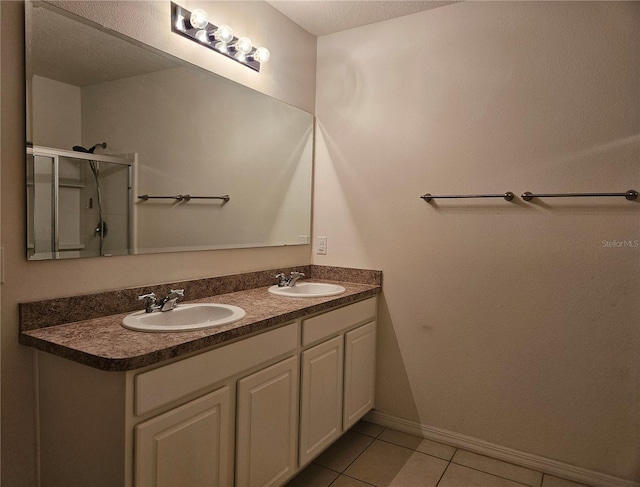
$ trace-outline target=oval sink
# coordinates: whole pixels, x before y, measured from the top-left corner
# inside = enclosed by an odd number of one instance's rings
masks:
[[[245,311],[237,306],[221,304],[180,304],[171,311],[147,313],[143,311],[133,313],[125,317],[122,321],[122,326],[130,330],[149,332],[179,332],[205,329],[232,323],[241,319],[246,315]]]
[[[269,287],[268,291],[273,294],[290,297],[322,297],[338,295],[345,292],[345,288],[339,285],[324,283],[300,282],[291,287],[280,287],[276,285]]]

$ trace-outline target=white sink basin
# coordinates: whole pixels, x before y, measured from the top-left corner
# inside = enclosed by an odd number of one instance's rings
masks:
[[[133,313],[125,317],[122,321],[122,326],[132,330],[148,332],[179,332],[205,329],[232,323],[241,319],[246,315],[245,311],[237,306],[221,304],[180,304],[171,311],[147,313],[143,311]]]
[[[290,297],[322,297],[338,295],[345,292],[345,288],[339,285],[325,283],[299,282],[291,287],[280,287],[276,285],[270,287],[268,291],[273,294]]]

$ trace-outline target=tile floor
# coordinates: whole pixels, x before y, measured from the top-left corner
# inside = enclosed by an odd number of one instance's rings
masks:
[[[587,487],[580,484],[449,446],[362,421],[345,434],[333,445],[289,482],[286,487],[434,487]]]

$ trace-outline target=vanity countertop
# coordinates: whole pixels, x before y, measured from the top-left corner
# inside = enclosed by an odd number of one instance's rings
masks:
[[[276,296],[268,292],[268,286],[217,295],[186,302],[193,303],[221,303],[239,306],[246,311],[246,316],[241,320],[231,324],[198,331],[163,333],[150,333],[128,330],[121,326],[121,321],[129,312],[29,330],[20,332],[20,342],[25,345],[96,368],[109,371],[127,371],[154,364],[216,345],[254,333],[276,327],[306,315],[345,305],[375,295],[381,291],[382,286],[339,281],[321,280],[325,282],[343,285],[345,293],[337,296],[313,298],[296,298]]]

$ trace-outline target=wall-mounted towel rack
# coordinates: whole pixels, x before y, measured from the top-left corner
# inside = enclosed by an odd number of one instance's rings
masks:
[[[470,198],[502,198],[509,202],[514,199],[515,194],[509,191],[502,194],[492,194],[470,195],[432,195],[427,193],[419,197],[429,203],[432,199],[440,199],[442,198],[447,199]]]
[[[138,199],[142,199],[144,201],[151,199],[173,199],[179,201],[184,201],[186,202],[192,199],[210,199],[223,200],[226,204],[230,199],[230,195],[216,196],[193,196],[188,194],[186,195],[164,196],[152,196],[145,194],[138,196]]]
[[[549,194],[525,192],[521,196],[525,201],[529,201],[534,198],[564,197],[624,197],[629,201],[637,199],[638,195],[638,191],[634,190],[629,190],[625,192],[611,193],[559,193]]]
[[[226,203],[230,200],[230,196],[229,195],[217,196],[201,196],[183,195],[183,199],[184,201],[188,201],[192,199],[213,199],[222,200]]]

